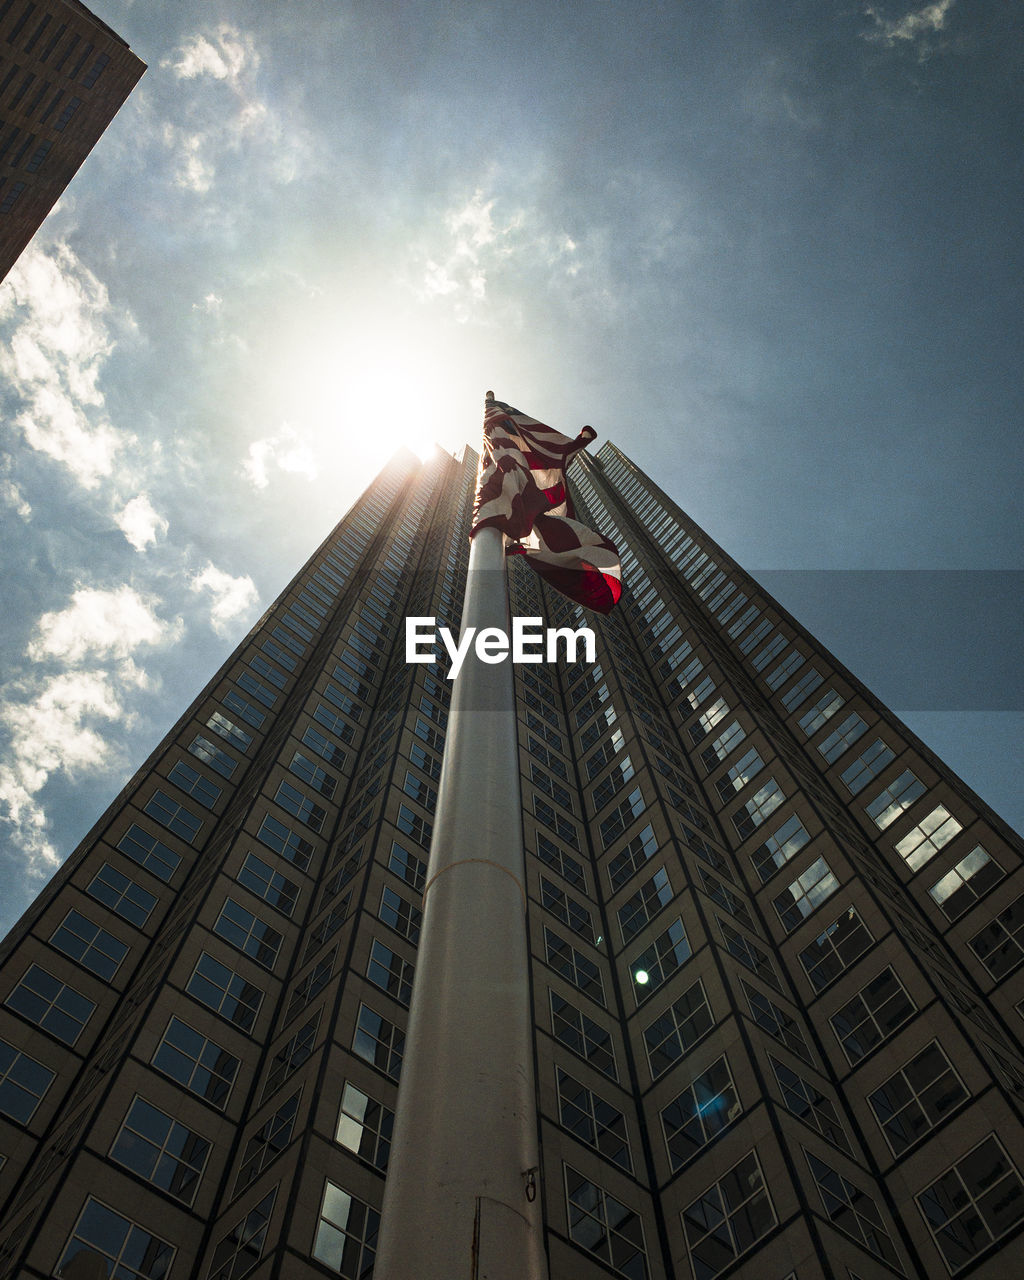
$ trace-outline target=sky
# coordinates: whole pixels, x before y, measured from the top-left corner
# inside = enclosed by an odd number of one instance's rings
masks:
[[[0,648],[0,935],[6,932],[264,610],[398,446],[477,442],[485,389],[573,436],[585,422],[622,448],[865,681],[1009,823],[1024,825],[1020,754],[1022,304],[1022,0],[980,6],[963,0],[690,0],[516,0],[92,0],[92,9],[130,43],[149,69],[0,290],[0,533],[4,550]]]

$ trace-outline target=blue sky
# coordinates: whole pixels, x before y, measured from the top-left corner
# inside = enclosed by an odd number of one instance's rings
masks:
[[[992,660],[1019,671],[1022,347],[1021,4],[806,2],[395,3],[390,0],[94,0],[93,10],[126,38],[150,68],[0,292],[0,515],[5,553],[0,656],[0,932],[6,930],[397,444],[436,438],[450,448],[477,439],[485,388],[572,434],[588,421],[645,467],[739,561],[751,570],[861,570],[774,577],[776,592],[866,681],[888,681],[893,707],[1008,820],[1020,827],[1020,693],[963,692],[956,677]],[[900,649],[924,641],[951,673],[922,694]]]

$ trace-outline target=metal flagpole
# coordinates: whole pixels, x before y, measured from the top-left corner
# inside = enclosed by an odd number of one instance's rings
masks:
[[[374,1275],[379,1280],[546,1280],[547,1270],[543,1242],[526,923],[526,899],[517,741],[511,661],[485,664],[470,651],[454,685],[423,907],[423,920]],[[485,526],[472,537],[462,627],[509,629],[503,533]]]

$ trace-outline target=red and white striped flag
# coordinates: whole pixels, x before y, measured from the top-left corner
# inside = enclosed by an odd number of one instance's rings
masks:
[[[502,402],[496,401],[489,392],[485,406],[483,449],[477,479],[472,536],[482,527],[498,527],[511,541],[508,554],[524,554],[532,568],[555,589],[585,607],[601,613],[609,613],[621,596],[621,568],[617,549],[611,541],[575,520],[564,474],[570,458],[597,436],[595,430],[586,425],[574,441]]]

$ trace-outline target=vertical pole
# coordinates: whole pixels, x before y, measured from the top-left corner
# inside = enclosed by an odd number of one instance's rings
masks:
[[[511,663],[484,664],[471,651],[455,681],[424,900],[424,912],[375,1270],[376,1280],[545,1280],[547,1270],[543,1245],[525,907],[526,901],[518,755]],[[496,626],[509,633],[503,534],[487,526],[472,539],[462,628]]]

